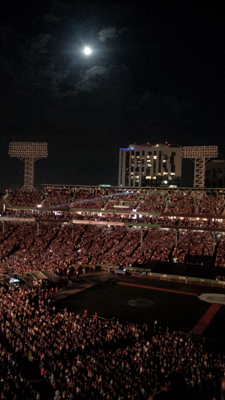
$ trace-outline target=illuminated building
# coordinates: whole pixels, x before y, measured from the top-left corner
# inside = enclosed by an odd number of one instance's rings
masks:
[[[148,186],[152,187],[161,186],[167,187],[172,186],[180,186],[180,183],[182,171],[182,146],[177,145],[161,144],[152,145],[147,143],[143,145],[130,144],[128,148],[121,148],[119,154],[119,175],[118,184],[119,186],[138,187]]]

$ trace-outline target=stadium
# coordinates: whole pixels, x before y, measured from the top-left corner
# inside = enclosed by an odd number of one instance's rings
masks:
[[[98,1],[38,0],[21,2],[11,0],[1,3],[1,115],[0,220],[0,400],[225,400],[225,152],[224,129],[225,124],[224,51],[224,10],[219,3],[193,2],[172,2]]]
[[[43,185],[42,190],[8,192],[1,201],[1,353],[3,362],[1,388],[6,398],[34,398],[94,398],[121,399],[150,398],[169,384],[171,372],[182,373],[185,380],[188,398],[207,399],[219,398],[225,363],[224,350],[224,287],[225,283],[224,236],[224,190],[218,189],[196,190],[192,188],[165,189],[161,188],[126,188],[116,187]]]

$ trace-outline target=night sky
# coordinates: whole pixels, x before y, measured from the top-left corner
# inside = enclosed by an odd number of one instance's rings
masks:
[[[35,165],[35,186],[45,183],[74,184],[108,184],[117,185],[119,147],[127,147],[131,143],[167,143],[183,145],[219,145],[219,158],[225,158],[225,10],[217,2],[195,1],[139,1],[135,0],[105,1],[20,0],[8,0],[0,5],[0,52],[0,191],[10,188],[19,188],[23,185],[24,163],[8,156],[9,141],[44,141],[48,143],[49,158],[37,161]],[[190,176],[185,167],[183,185],[191,185]],[[94,51],[90,56],[84,56],[83,49],[88,44]]]

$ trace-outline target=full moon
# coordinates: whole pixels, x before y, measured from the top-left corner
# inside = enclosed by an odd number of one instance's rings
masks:
[[[84,48],[84,54],[86,55],[90,55],[92,52],[91,48],[87,46]]]

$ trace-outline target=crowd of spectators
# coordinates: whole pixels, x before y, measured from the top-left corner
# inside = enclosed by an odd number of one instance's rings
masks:
[[[4,400],[37,400],[41,400],[40,394],[32,385],[29,380],[20,372],[19,365],[16,359],[16,352],[13,348],[14,354],[7,350],[8,345],[4,346],[1,342],[0,345],[0,373],[1,377],[0,382],[0,398]],[[3,339],[3,334],[1,331],[1,339]]]
[[[167,212],[175,214],[183,213],[204,215],[209,214],[219,215],[223,213],[224,209],[224,195],[220,194],[215,194],[208,195],[204,194],[200,197],[194,197],[193,192],[179,192],[169,193],[166,191],[152,189],[151,193],[126,191],[127,192],[114,191],[114,193],[106,193],[106,190],[100,189],[96,191],[92,190],[82,190],[81,189],[72,191],[66,190],[52,190],[28,192],[22,191],[9,192],[7,196],[8,205],[17,207],[22,206],[36,206],[41,204],[44,207],[69,206],[76,209],[98,209],[113,210],[123,208],[131,211],[135,209],[140,212]]]
[[[165,208],[165,195],[157,194],[158,193],[154,194],[154,193],[150,195],[150,194],[144,196],[140,201],[137,207],[137,212],[158,212],[162,213]]]
[[[52,388],[53,394],[49,399],[97,399],[104,398],[108,400],[149,399],[156,393],[169,384],[172,374],[183,374],[189,395],[202,396],[206,399],[212,399],[220,390],[220,385],[225,369],[225,356],[221,353],[210,351],[203,344],[195,343],[191,335],[186,335],[176,332],[170,332],[168,328],[162,333],[160,326],[158,332],[152,333],[146,324],[142,326],[129,322],[123,323],[114,318],[110,320],[100,319],[96,316],[88,316],[86,311],[82,314],[76,314],[67,310],[57,311],[54,306],[49,300],[49,292],[45,289],[17,289],[7,291],[0,289],[0,300],[1,334],[4,338],[6,347],[0,346],[1,363],[0,368],[2,373],[0,383],[2,399],[42,399],[45,393],[34,389],[20,371],[20,366],[25,362],[29,364],[31,369],[38,366],[42,381],[46,383]],[[7,352],[7,346],[12,350]]]
[[[71,203],[71,208],[76,209],[86,209],[101,210],[105,205],[107,201],[107,197],[100,193],[98,194],[92,194],[85,192],[87,193],[81,193],[76,195],[75,201]]]
[[[16,204],[33,204],[35,199],[41,203],[42,207],[31,209],[14,208],[7,205],[3,213],[4,227],[2,223],[0,258],[4,259],[5,265],[21,270],[38,269],[47,269],[51,267],[54,271],[67,265],[76,269],[80,264],[99,264],[104,265],[131,266],[135,263],[144,264],[150,261],[160,261],[169,262],[175,259],[180,263],[186,263],[190,260],[189,256],[205,256],[214,257],[216,267],[225,267],[223,236],[218,233],[217,229],[225,229],[225,220],[221,215],[224,204],[224,199],[222,195],[194,198],[191,194],[161,193],[154,190],[150,193],[132,192],[108,194],[103,190],[98,192],[88,190],[76,191],[61,190],[46,192],[13,192],[8,195],[7,201]],[[19,218],[35,218],[35,222],[19,223]],[[196,217],[193,213],[197,208],[200,216]],[[15,224],[11,219],[7,222],[7,217],[15,217]],[[193,216],[184,216],[191,211]],[[204,210],[211,213],[205,215]],[[65,208],[69,203],[69,209]]]
[[[19,191],[9,191],[6,197],[8,204],[12,206],[19,206],[23,207],[30,206],[34,206],[34,207],[41,203],[45,196],[44,192],[39,190],[33,191],[21,191],[17,190]]]
[[[29,209],[7,209],[3,215],[5,216],[3,217],[25,218],[34,218],[37,220],[44,220],[55,219],[53,220],[61,219],[65,219],[69,220],[71,217],[73,213],[69,211],[61,210],[60,211],[54,210],[46,210],[41,208],[33,210]]]
[[[57,273],[62,268],[78,268],[81,264],[90,265],[114,266],[129,267],[136,263],[143,265],[151,261],[171,262],[175,259],[180,263],[189,263],[189,256],[203,256],[215,257],[215,266],[224,267],[225,260],[224,247],[224,236],[208,231],[182,230],[178,231],[170,228],[155,228],[143,230],[136,228],[128,229],[122,226],[109,226],[79,224],[45,223],[36,224],[32,223],[23,223],[17,224],[8,222],[5,226],[5,231],[0,233],[0,258],[5,267],[14,268],[18,273],[33,270],[50,269]]]
[[[172,257],[177,260],[178,263],[185,263],[187,255],[196,256],[194,255],[201,256],[208,256],[213,257],[215,249],[214,248],[214,238],[212,232],[192,232],[179,232],[179,238],[177,244],[174,248],[172,253]],[[217,248],[217,253],[221,252]]]
[[[168,196],[167,201],[167,205],[164,210],[164,211],[168,213],[179,214],[185,214],[206,215],[221,215],[224,210],[224,197],[220,195],[215,197],[216,196],[210,196],[199,198],[195,198],[191,195],[188,196],[185,192],[182,196],[175,194],[172,196]]]
[[[131,212],[127,210],[110,212],[111,211],[97,211],[95,210],[91,211],[83,209],[80,211],[53,210],[41,208],[36,210],[26,209],[7,209],[2,215],[3,219],[7,221],[7,217],[15,218],[31,218],[39,222],[43,220],[65,220],[69,222],[76,220],[104,222],[120,222],[129,223],[129,225],[146,224],[146,227],[150,225],[156,225],[172,227],[173,226],[181,229],[187,227],[225,229],[225,217],[221,218],[222,217],[213,215],[209,216],[205,215],[200,217],[175,215],[153,214],[149,213],[143,214],[135,210],[135,212]]]
[[[35,388],[21,371],[21,365],[25,362],[32,367],[37,366],[42,380],[52,389],[54,400],[81,398],[86,399],[127,400],[150,399],[170,382],[170,372],[182,373],[189,393],[210,400],[219,392],[220,382],[225,373],[225,355],[210,352],[201,344],[195,344],[191,335],[183,335],[177,332],[159,332],[152,335],[145,324],[141,327],[132,323],[121,323],[115,319],[109,321],[85,314],[76,314],[67,310],[58,311],[50,303],[51,296],[47,289],[35,288],[31,289],[11,288],[7,291],[0,288],[0,335],[2,339],[0,346],[0,398],[4,400],[42,400],[44,394]],[[215,267],[225,267],[225,238],[218,231],[188,230],[184,228],[225,228],[224,220],[213,217],[223,215],[224,201],[223,196],[198,200],[188,196],[169,195],[155,193],[144,195],[140,193],[132,194],[121,193],[117,196],[107,196],[103,193],[62,191],[62,193],[24,192],[10,193],[7,199],[8,204],[19,207],[30,206],[35,210],[22,210],[6,206],[5,217],[15,217],[15,221],[1,221],[0,242],[0,268],[13,268],[15,272],[22,273],[46,269],[61,274],[75,273],[83,265],[93,266],[97,264],[108,266],[113,265],[127,267],[135,263],[144,264],[150,261],[161,261],[168,262],[175,258],[179,263],[187,263],[187,256],[204,256],[215,257]],[[110,222],[130,222],[128,226],[87,225],[83,221]],[[178,215],[191,213],[203,215],[202,219]],[[18,218],[35,217],[35,222],[19,222]],[[141,229],[139,223],[162,226]],[[80,212],[64,209],[69,203],[70,209],[80,209]],[[43,210],[34,207],[41,203]],[[109,213],[121,209],[126,211]],[[77,219],[80,223],[71,223]],[[95,212],[100,209],[101,214]]]
[[[215,263],[215,267],[225,267],[225,237],[223,236],[221,236],[219,242],[218,241],[218,246],[216,256]]]
[[[104,208],[106,210],[119,210],[123,209],[126,211],[131,211],[135,209],[136,209],[138,202],[138,194],[123,194],[117,193],[119,194],[113,194],[115,195],[109,197],[109,201],[107,203]]]
[[[198,203],[196,204],[196,208],[195,213],[198,214],[222,214],[224,210],[224,200],[223,196],[219,195],[216,199],[212,197],[204,198]]]

